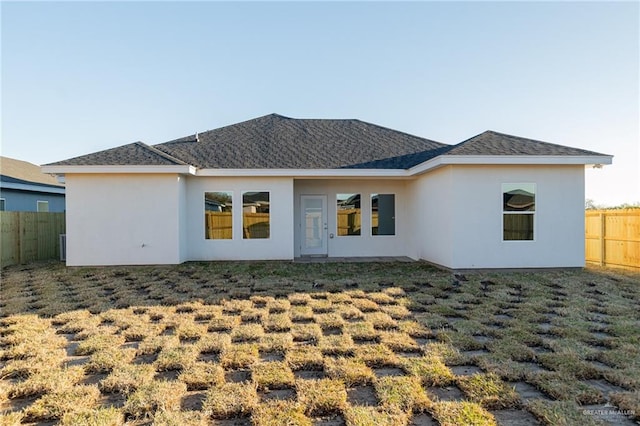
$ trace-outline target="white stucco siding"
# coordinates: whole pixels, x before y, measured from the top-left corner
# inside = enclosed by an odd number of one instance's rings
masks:
[[[556,267],[584,267],[584,165],[572,166],[451,166],[452,185],[449,194],[453,204],[451,211],[451,237],[453,252],[452,262],[445,265],[455,269],[474,268],[533,268]],[[503,241],[502,208],[502,187],[503,183],[534,183],[536,187],[535,202],[534,241]]]
[[[451,198],[452,186],[452,166],[446,166],[420,176],[411,183],[411,198],[412,204],[411,209],[415,229],[412,235],[412,244],[416,252],[415,258],[426,260],[449,268],[453,261],[453,241],[451,237],[452,227],[452,202]]]
[[[301,214],[300,199],[301,195],[327,195],[327,234],[333,234],[333,238],[328,238],[327,244],[328,257],[392,256],[407,256],[415,258],[415,252],[408,242],[414,232],[412,218],[410,213],[411,202],[407,188],[409,180],[393,179],[382,180],[378,179],[316,179],[297,179],[294,184],[295,192],[294,202],[295,206],[294,224],[295,234],[295,256],[299,258],[301,250]],[[337,236],[337,194],[361,194],[361,236]],[[395,235],[372,235],[371,226],[371,205],[370,200],[371,194],[395,194]]]
[[[70,174],[66,175],[67,266],[145,264],[175,264],[181,261],[179,251],[179,207],[177,203],[179,191],[179,176],[174,174],[105,174],[101,175],[81,174]]]
[[[188,177],[186,195],[186,240],[188,260],[289,260],[293,258],[293,177],[253,177],[249,178],[237,177]],[[233,192],[233,238],[226,240],[205,239],[204,192],[229,192]],[[269,191],[270,211],[270,237],[265,239],[244,239],[242,225],[242,193],[249,191]]]

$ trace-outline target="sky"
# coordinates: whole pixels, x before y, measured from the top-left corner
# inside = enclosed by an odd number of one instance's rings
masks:
[[[586,169],[586,197],[602,205],[640,202],[640,36],[639,2],[97,2],[1,2],[1,154],[41,165],[137,141],[154,144],[272,113],[298,118],[355,118],[453,145],[489,129],[501,132],[615,155],[613,165]]]

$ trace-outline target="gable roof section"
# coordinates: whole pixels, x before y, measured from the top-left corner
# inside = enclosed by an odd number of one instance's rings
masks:
[[[9,183],[30,184],[42,185],[50,187],[64,188],[64,185],[60,184],[55,177],[41,172],[40,167],[32,163],[3,156],[0,159],[0,181]]]
[[[274,114],[265,116],[154,146],[158,149],[202,169],[324,169],[357,168],[364,164],[369,168],[390,168],[405,169],[417,164],[410,156],[443,147],[447,145],[358,120],[294,119]],[[386,161],[392,158],[396,161]]]
[[[535,156],[602,156],[606,155],[591,151],[554,144],[546,142],[514,136],[493,131],[486,131],[450,148],[445,154],[447,155],[488,156],[522,155]]]
[[[141,166],[163,166],[186,165],[184,162],[168,154],[141,142],[136,142],[125,145],[97,152],[54,163],[48,164],[48,166],[59,165],[84,166],[92,166],[96,165],[107,166],[120,166],[124,165]]]

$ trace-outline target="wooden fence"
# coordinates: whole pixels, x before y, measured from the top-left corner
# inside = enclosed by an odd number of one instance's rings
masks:
[[[594,263],[603,266],[611,266],[640,271],[640,209],[614,210],[587,210],[585,219],[586,231],[585,258],[588,263]]]
[[[25,212],[14,212],[0,211],[0,262],[2,267],[17,264],[26,263],[38,260],[55,259],[60,259],[60,248],[59,235],[65,233],[65,213]]]
[[[232,239],[232,212],[225,212],[205,211],[205,237],[208,239]],[[243,212],[243,238],[270,238],[270,213],[259,213]]]

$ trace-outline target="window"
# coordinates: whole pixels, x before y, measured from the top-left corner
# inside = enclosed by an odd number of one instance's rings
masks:
[[[395,235],[395,194],[371,194],[371,229],[372,235]]]
[[[337,194],[337,236],[357,236],[361,235],[361,194]]]
[[[534,183],[526,183],[522,184],[502,184],[503,202],[503,241],[521,241],[534,240],[535,198],[536,187]]]
[[[242,197],[243,219],[243,239],[266,239],[270,238],[270,192],[244,192]]]
[[[49,212],[49,202],[47,201],[37,201],[37,212]]]
[[[0,198],[0,211],[5,211],[5,200],[4,198]]]
[[[232,209],[233,193],[228,191],[221,192],[205,192],[204,197],[205,219],[205,239],[219,239],[224,240],[233,238],[233,224]]]

